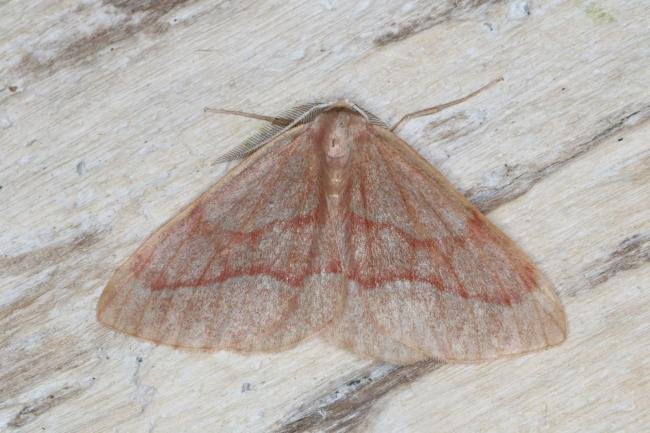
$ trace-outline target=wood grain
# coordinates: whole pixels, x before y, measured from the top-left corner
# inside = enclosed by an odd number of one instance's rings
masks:
[[[650,332],[650,286],[650,91],[650,21],[645,2],[604,0],[544,1],[408,1],[231,2],[106,0],[82,2],[35,1],[0,4],[0,282],[0,430],[12,432],[207,432],[391,432],[468,431],[637,432],[650,430]],[[539,353],[470,367],[425,363],[401,368],[373,363],[314,340],[277,355],[199,354],[150,345],[109,331],[95,322],[95,304],[112,271],[156,228],[222,176],[229,166],[211,162],[260,127],[259,121],[206,114],[202,107],[216,106],[271,114],[300,103],[348,97],[391,124],[405,113],[458,98],[499,75],[504,82],[460,106],[408,123],[398,134],[415,147],[527,252],[556,286],[569,318],[569,338],[563,346]]]

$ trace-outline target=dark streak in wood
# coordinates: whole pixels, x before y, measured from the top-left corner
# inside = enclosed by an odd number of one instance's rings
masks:
[[[157,15],[159,16],[167,13],[171,10],[182,4],[187,2],[189,0],[104,0],[103,3],[107,5],[111,5],[118,9],[120,9],[130,15],[138,13],[145,13]]]
[[[0,371],[0,398],[5,399],[15,399],[22,393],[35,383],[44,383],[63,371],[72,371],[83,366],[88,367],[99,361],[95,356],[96,348],[82,348],[82,342],[68,334],[62,337],[50,337],[33,333],[32,338],[41,340],[34,347],[24,348],[14,337],[13,341],[1,341],[0,346],[9,354],[2,359],[3,367]],[[42,334],[48,334],[46,329]]]
[[[484,119],[474,120],[464,112],[458,112],[444,118],[430,122],[426,126],[423,132],[426,139],[432,142],[438,143],[444,141],[453,141],[472,133],[482,126]]]
[[[279,433],[324,432],[350,432],[363,425],[367,420],[373,406],[384,396],[389,393],[413,382],[419,378],[439,368],[445,364],[434,361],[424,361],[416,364],[405,366],[393,366],[386,364],[374,364],[330,386],[328,390],[322,393],[310,402],[300,407],[280,421],[274,432]]]
[[[125,17],[117,21],[109,27],[99,28],[90,33],[71,40],[62,40],[63,47],[53,57],[43,60],[30,53],[23,54],[22,58],[16,69],[19,75],[23,73],[40,73],[47,72],[51,73],[56,70],[91,60],[102,50],[112,45],[129,39],[144,31],[152,33],[164,33],[172,26],[162,19],[165,15],[182,6],[195,0],[103,0],[102,7],[109,6],[123,13]],[[80,5],[71,13],[79,14],[91,6]]]
[[[650,233],[636,234],[621,241],[614,251],[602,258],[589,265],[587,269],[580,275],[585,275],[584,284],[570,287],[565,293],[570,296],[575,296],[584,290],[593,288],[608,281],[611,278],[622,272],[639,268],[644,265],[650,262]]]
[[[385,46],[402,41],[416,34],[453,19],[458,19],[468,12],[485,5],[500,3],[501,0],[457,0],[445,2],[442,7],[434,2],[432,9],[428,13],[413,17],[406,21],[401,23],[392,22],[388,25],[394,28],[381,34],[373,40],[374,45],[379,46]]]
[[[489,212],[504,204],[514,200],[526,193],[536,184],[547,176],[557,171],[569,163],[601,145],[609,139],[625,130],[637,127],[650,119],[650,104],[646,103],[622,109],[605,118],[602,123],[607,124],[602,130],[588,138],[573,145],[566,145],[570,148],[554,160],[540,167],[529,168],[518,165],[509,166],[504,181],[499,185],[493,187],[475,186],[464,192],[471,202],[484,213]],[[511,173],[520,173],[510,177]]]
[[[24,426],[33,421],[38,417],[52,408],[59,405],[67,400],[76,398],[91,386],[94,380],[94,377],[86,386],[65,386],[55,391],[51,392],[47,395],[36,399],[25,405],[21,409],[6,426],[13,429]]]
[[[97,232],[85,232],[78,235],[70,241],[65,243],[48,246],[14,256],[8,256],[4,255],[0,256],[0,272],[5,275],[16,275],[29,272],[32,273],[37,269],[41,269],[58,264],[67,259],[69,254],[74,251],[83,250],[91,246],[100,241],[101,237]]]

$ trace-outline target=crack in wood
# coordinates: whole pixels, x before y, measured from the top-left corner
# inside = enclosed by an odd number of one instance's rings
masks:
[[[388,364],[374,364],[326,387],[328,389],[310,402],[299,407],[278,423],[275,433],[297,433],[317,431],[322,432],[350,432],[363,425],[375,404],[388,393],[412,383],[419,378],[439,368],[445,364],[435,361],[424,361],[413,365],[401,366],[395,366]]]
[[[45,396],[40,397],[25,405],[22,408],[8,423],[6,426],[13,429],[25,426],[49,410],[71,399],[78,397],[90,387],[94,383],[95,379],[93,376],[86,384],[80,385],[67,385],[49,393]]]
[[[602,122],[608,125],[587,139],[579,140],[576,145],[568,145],[569,149],[554,160],[540,167],[534,167],[509,179],[510,174],[523,166],[518,165],[512,166],[515,170],[507,170],[504,181],[499,185],[492,187],[487,187],[479,185],[471,188],[464,192],[471,202],[484,213],[490,212],[504,204],[514,200],[522,196],[547,176],[557,171],[574,160],[581,157],[605,142],[609,138],[628,129],[637,127],[650,119],[650,104],[645,103],[630,107],[626,107],[605,118]]]
[[[117,12],[114,17],[115,22],[109,26],[96,28],[88,34],[80,34],[70,40],[61,40],[62,48],[57,50],[56,54],[43,60],[31,52],[23,54],[22,59],[15,69],[19,73],[50,73],[61,68],[88,61],[93,58],[102,50],[112,45],[134,37],[145,30],[152,33],[164,33],[172,26],[161,19],[172,11],[197,0],[164,0],[160,1],[146,0],[104,0],[99,7],[104,9],[107,7]],[[81,17],[82,13],[95,6],[81,4],[69,13]],[[90,12],[100,13],[100,10]],[[108,13],[101,10],[102,14]]]
[[[86,231],[78,234],[72,239],[66,242],[55,243],[13,256],[0,255],[0,274],[9,277],[13,277],[14,283],[9,285],[6,289],[7,296],[0,305],[0,326],[7,324],[8,329],[17,329],[9,325],[17,320],[15,314],[32,306],[44,295],[50,293],[53,287],[52,281],[56,280],[61,274],[68,276],[73,274],[63,271],[61,266],[64,262],[69,261],[72,253],[77,259],[88,253],[89,248],[101,240],[102,231]],[[9,330],[0,338],[0,342],[9,340],[12,336]],[[91,277],[86,272],[85,277]]]
[[[140,406],[139,415],[143,415],[146,410],[152,401],[157,391],[156,387],[144,384],[140,378],[140,372],[144,358],[141,356],[137,356],[135,369],[131,381],[135,388],[135,397],[136,403]],[[151,353],[154,347],[150,347],[148,352]]]
[[[101,240],[100,232],[87,231],[80,233],[70,241],[46,246],[13,256],[4,255],[0,256],[0,271],[5,275],[17,275],[29,272],[33,273],[35,269],[43,269],[47,267],[56,265],[69,258],[69,254],[75,251],[83,252],[89,247],[95,244]]]
[[[92,357],[94,348],[87,347],[83,348],[79,341],[68,336],[61,339],[47,341],[31,349],[20,347],[16,344],[11,345],[7,342],[3,342],[2,347],[7,349],[10,355],[3,359],[4,367],[0,372],[0,397],[7,399],[15,398],[35,383],[45,382],[52,379],[53,375],[65,371],[73,371],[98,361]],[[64,346],[67,350],[61,350]]]
[[[411,18],[401,23],[392,22],[387,25],[394,27],[378,36],[373,40],[374,46],[385,46],[405,40],[419,33],[430,29],[438,25],[449,21],[453,19],[459,19],[464,14],[485,5],[491,5],[504,2],[501,0],[459,0],[454,1],[448,1],[444,4],[442,10],[436,3],[428,13]]]
[[[582,279],[583,283],[571,286],[566,292],[567,295],[573,297],[585,290],[591,289],[604,283],[618,274],[627,271],[637,269],[650,262],[650,233],[644,233],[630,236],[620,242],[615,250],[604,257],[592,263],[579,274],[587,277]]]
[[[425,127],[422,132],[428,141],[437,144],[445,141],[452,142],[474,132],[482,126],[485,121],[485,117],[480,115],[470,115],[466,112],[458,112],[443,118],[429,122]]]

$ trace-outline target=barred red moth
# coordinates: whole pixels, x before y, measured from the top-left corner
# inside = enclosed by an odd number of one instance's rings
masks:
[[[567,332],[564,311],[551,285],[519,248],[449,184],[439,172],[372,114],[347,101],[303,106],[278,118],[266,118],[273,123],[260,139],[248,142],[228,157],[250,156],[151,236],[116,272],[104,290],[98,303],[98,319],[109,327],[147,340],[176,347],[250,352],[283,350],[316,335],[346,349],[392,363],[405,364],[431,358],[452,362],[474,362],[541,349],[564,341]]]

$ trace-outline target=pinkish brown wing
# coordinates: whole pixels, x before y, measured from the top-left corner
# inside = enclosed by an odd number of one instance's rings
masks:
[[[372,313],[366,305],[365,299],[361,296],[359,286],[354,280],[349,280],[347,284],[347,294],[345,307],[342,314],[320,334],[324,339],[344,349],[382,361],[400,365],[411,364],[431,357],[428,353],[407,345],[388,335],[382,329],[375,321]]]
[[[320,154],[300,127],[267,145],[244,162],[149,238],[116,272],[103,292],[98,305],[98,317],[101,322],[120,331],[159,343],[188,348],[275,351],[292,345],[322,328],[343,308],[344,293],[338,255],[325,222],[326,211],[320,185]]]
[[[401,363],[417,361],[420,353],[446,361],[473,362],[540,349],[564,341],[566,334],[565,316],[560,303],[549,283],[515,244],[493,225],[446,181],[443,176],[393,133],[380,128],[370,128],[369,133],[358,136],[353,156],[349,202],[347,276],[351,286],[358,286],[358,296],[365,307],[347,308],[344,319],[369,334],[373,331],[397,343],[388,348],[377,345],[370,348],[346,334],[348,327],[328,327],[329,337],[357,351],[390,361],[396,360]],[[396,352],[397,347],[411,351]]]

